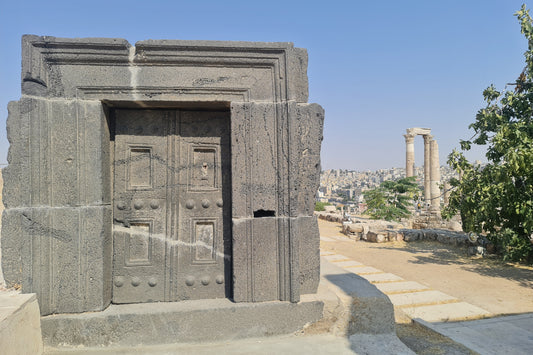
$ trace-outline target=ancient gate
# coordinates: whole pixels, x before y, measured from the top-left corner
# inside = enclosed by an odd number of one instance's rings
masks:
[[[230,195],[229,113],[225,112],[170,110],[134,110],[120,109],[115,111],[114,193],[114,228],[113,303],[127,303],[191,299],[231,297],[231,264]]]
[[[226,297],[235,302],[299,301],[301,294],[316,293],[319,280],[319,234],[313,211],[320,170],[320,151],[324,112],[318,104],[308,104],[307,52],[288,43],[270,43],[160,40],[139,41],[133,46],[123,39],[90,38],[72,39],[26,35],[22,40],[22,98],[8,106],[9,166],[3,169],[5,210],[2,219],[2,266],[7,286],[22,285],[22,292],[36,292],[42,315],[106,310],[110,304]]]

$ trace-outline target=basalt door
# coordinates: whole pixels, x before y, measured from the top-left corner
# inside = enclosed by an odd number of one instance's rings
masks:
[[[191,299],[231,297],[231,262],[230,195],[229,113],[212,111],[154,110],[124,110],[115,110],[114,201],[114,232],[113,303],[127,303],[168,301]]]

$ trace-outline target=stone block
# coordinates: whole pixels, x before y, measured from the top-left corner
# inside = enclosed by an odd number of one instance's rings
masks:
[[[39,306],[35,294],[20,294],[17,292],[12,292],[0,291],[0,349],[3,354],[33,354],[37,355],[43,353],[43,343],[41,333],[41,328],[39,310]]]
[[[388,237],[384,234],[382,233],[369,231],[366,235],[366,240],[370,242],[379,243],[380,243],[388,241]]]
[[[299,103],[306,103],[308,100],[308,82],[307,73],[308,59],[307,50],[300,48],[293,48],[288,51],[289,82],[288,91],[288,99],[293,100]]]
[[[289,103],[288,107],[289,113],[289,143],[290,141],[289,176],[290,216],[294,217],[299,216],[308,216],[313,215],[315,199],[315,194],[319,187],[320,167],[320,151],[322,136],[324,116],[324,111],[319,105],[313,104],[303,104]]]
[[[3,216],[2,255],[2,265],[7,286],[21,285],[23,292],[36,293],[39,299],[41,313],[44,315],[54,313],[91,311],[102,310],[109,304],[111,289],[111,257],[112,247],[110,231],[111,212],[109,207],[87,207],[83,208],[30,208],[5,210]]]
[[[278,218],[245,218],[233,221],[233,245],[239,247],[234,247],[233,254],[233,272],[234,292],[233,297],[236,302],[251,302],[280,300],[280,288],[281,282],[279,253],[280,249],[278,237]]]
[[[111,305],[106,311],[81,314],[67,314],[43,317],[42,321],[43,342],[48,346],[86,346],[90,347],[117,346],[129,346],[193,342],[229,341],[243,338],[268,336],[293,333],[302,329],[306,324],[318,321],[322,317],[323,303],[316,300],[298,303],[280,302],[248,303],[234,303],[226,299],[217,299],[142,304]]]
[[[314,215],[309,217],[300,217],[292,219],[293,223],[292,235],[295,235],[299,245],[298,252],[299,284],[301,294],[315,293],[317,289],[320,279],[320,237],[318,227],[318,223]]]

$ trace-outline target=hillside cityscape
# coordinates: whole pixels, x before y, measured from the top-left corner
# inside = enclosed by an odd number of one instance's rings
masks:
[[[383,181],[392,180],[396,180],[405,177],[405,168],[392,168],[388,169],[381,169],[373,171],[360,171],[344,169],[331,169],[320,172],[320,185],[318,193],[317,200],[335,205],[341,204],[346,206],[348,210],[354,213],[361,213],[365,208],[363,193],[368,190],[378,187]],[[448,166],[441,166],[440,169],[442,184],[459,175]],[[424,171],[424,166],[415,167],[415,171],[416,182],[423,191]]]

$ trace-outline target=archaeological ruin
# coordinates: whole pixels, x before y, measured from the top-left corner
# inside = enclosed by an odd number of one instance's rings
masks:
[[[431,134],[431,129],[425,128],[408,128],[404,136],[406,144],[406,177],[414,176],[415,155],[414,144],[414,140],[417,135],[422,135],[424,142],[424,193],[426,205],[431,205],[431,208],[435,210],[440,210],[440,198],[441,194],[440,189],[440,167],[438,147],[437,141],[435,140]]]
[[[321,318],[321,302],[300,302],[301,295],[316,293],[319,280],[319,231],[313,211],[320,170],[320,152],[324,112],[318,104],[308,104],[307,52],[288,43],[149,40],[130,45],[125,39],[71,39],[26,35],[22,41],[22,98],[8,105],[9,166],[4,169],[4,211],[2,219],[2,266],[7,286],[20,285],[24,293],[36,293],[42,315],[58,315],[42,318],[43,337],[67,342],[69,329],[101,329],[92,336],[118,336],[111,319],[130,316],[129,336],[154,342],[154,332],[142,333],[148,326],[137,320],[157,311],[160,317],[172,317],[181,301],[198,301],[186,310],[214,307],[218,310],[234,307],[226,315],[233,318],[237,304],[266,304],[268,316],[304,323]],[[198,313],[194,316],[174,316],[182,322],[209,324],[209,314]],[[246,316],[239,315],[238,323],[251,329]],[[249,307],[250,317],[257,317],[258,307]],[[91,343],[89,334],[79,343]],[[84,319],[75,314],[89,312]]]

